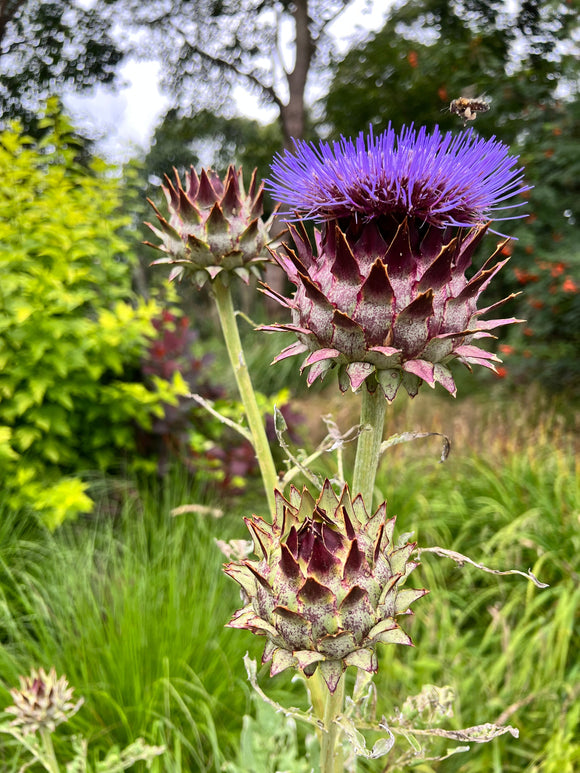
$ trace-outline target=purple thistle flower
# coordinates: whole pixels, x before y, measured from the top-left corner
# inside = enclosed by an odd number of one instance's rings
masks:
[[[364,222],[388,214],[413,216],[436,226],[471,226],[492,220],[507,220],[494,214],[521,204],[499,205],[504,201],[531,188],[522,184],[523,169],[516,167],[518,157],[509,155],[508,147],[494,138],[487,140],[478,137],[471,129],[456,135],[450,132],[443,135],[437,126],[430,135],[423,126],[419,131],[405,126],[398,136],[389,123],[388,129],[376,138],[371,127],[368,136],[361,132],[355,141],[342,137],[340,142],[315,144],[294,140],[295,152],[276,156],[271,168],[272,179],[266,181],[266,188],[275,200],[285,204],[302,219],[329,220],[353,216]]]
[[[482,241],[496,213],[520,204],[505,205],[506,200],[530,188],[522,183],[523,172],[505,145],[495,139],[481,140],[470,130],[456,135],[404,129],[398,137],[390,126],[380,137],[360,135],[355,141],[344,139],[333,145],[295,142],[296,153],[277,156],[272,166],[273,179],[266,184],[271,194],[295,212],[294,220],[315,219],[323,222],[312,246],[302,223],[288,225],[294,245],[283,244],[273,256],[297,288],[294,298],[285,298],[267,287],[265,291],[292,312],[292,323],[268,326],[263,329],[293,331],[298,339],[275,359],[306,353],[302,368],[309,368],[308,384],[337,366],[341,390],[381,387],[388,401],[393,400],[401,385],[413,397],[424,380],[433,388],[437,382],[455,396],[456,388],[448,363],[456,358],[469,368],[476,364],[495,370],[496,356],[474,344],[498,327],[520,321],[513,318],[482,319],[483,315],[501,306],[507,299],[486,308],[477,308],[479,298],[506,261],[496,262],[507,242],[497,245],[491,257],[469,280],[466,275],[476,248]]]

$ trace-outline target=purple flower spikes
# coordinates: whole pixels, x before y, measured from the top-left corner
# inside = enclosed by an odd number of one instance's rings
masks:
[[[354,217],[364,222],[389,214],[414,216],[436,226],[471,226],[492,220],[512,219],[496,216],[498,212],[520,205],[500,205],[504,201],[531,188],[522,184],[523,169],[516,167],[518,157],[509,155],[508,147],[494,138],[487,140],[480,138],[471,130],[455,134],[449,132],[443,135],[437,126],[430,135],[423,126],[418,132],[412,127],[404,127],[399,135],[390,126],[376,138],[371,127],[368,136],[361,132],[355,141],[343,137],[340,142],[315,144],[294,140],[295,152],[276,156],[271,168],[273,179],[266,181],[266,188],[275,200],[287,205],[289,213],[294,213],[302,219],[328,220]]]
[[[268,326],[263,329],[294,331],[298,341],[282,351],[276,359],[305,354],[302,369],[309,368],[308,383],[335,369],[341,390],[380,387],[388,401],[393,400],[401,386],[413,397],[424,381],[433,387],[438,383],[455,396],[456,388],[448,363],[456,358],[469,368],[478,364],[493,370],[499,358],[476,345],[479,340],[493,336],[490,330],[519,321],[512,318],[483,319],[484,313],[494,311],[508,299],[481,309],[477,301],[506,261],[499,260],[505,242],[496,246],[492,256],[470,277],[469,270],[474,252],[490,229],[493,214],[519,204],[503,205],[506,200],[530,188],[522,183],[523,170],[516,168],[517,157],[509,156],[507,147],[498,141],[479,139],[471,130],[457,135],[404,129],[398,137],[390,126],[380,137],[359,135],[356,141],[344,139],[332,146],[295,142],[296,153],[277,157],[272,166],[273,180],[267,184],[272,195],[296,212],[295,220],[314,219],[320,221],[313,247],[302,223],[288,224],[293,244],[282,245],[273,255],[297,290],[292,298],[285,298],[269,288],[265,291],[291,311],[292,323]]]

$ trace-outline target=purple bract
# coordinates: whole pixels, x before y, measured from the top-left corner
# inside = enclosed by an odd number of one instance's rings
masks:
[[[267,287],[265,291],[292,312],[291,324],[269,325],[263,329],[293,331],[299,340],[282,351],[276,360],[305,353],[302,369],[309,368],[308,384],[334,369],[342,390],[381,387],[388,401],[393,400],[401,386],[413,397],[423,381],[434,387],[437,382],[455,396],[456,386],[448,364],[456,358],[470,369],[473,364],[493,369],[499,358],[476,345],[480,339],[493,337],[491,330],[519,321],[512,317],[484,319],[483,315],[497,308],[509,298],[482,309],[478,305],[479,298],[506,261],[498,260],[505,251],[506,242],[496,244],[491,258],[476,272],[469,271],[474,251],[490,230],[495,214],[518,204],[505,205],[506,200],[529,189],[522,181],[523,172],[502,142],[478,138],[471,130],[455,135],[408,128],[397,135],[390,126],[381,136],[360,134],[355,141],[346,139],[332,145],[295,142],[296,153],[277,157],[271,167],[273,179],[267,184],[271,194],[295,212],[294,220],[318,219],[313,245],[302,223],[288,225],[291,239],[276,249],[275,258],[297,290],[290,299]]]
[[[386,502],[370,517],[360,495],[353,499],[346,485],[338,496],[327,479],[316,500],[306,488],[301,492],[291,486],[289,502],[276,490],[276,509],[272,525],[256,516],[244,519],[252,536],[257,560],[244,560],[227,564],[224,571],[243,588],[246,605],[235,613],[229,625],[268,638],[262,661],[271,663],[271,676],[291,667],[299,669],[308,677],[318,669],[333,694],[346,667],[354,666],[372,673],[378,670],[376,651],[377,643],[411,645],[411,639],[399,626],[397,618],[411,614],[410,605],[426,594],[426,589],[404,588],[405,580],[418,564],[413,558],[417,543],[396,544],[393,538],[395,518],[387,519]]]

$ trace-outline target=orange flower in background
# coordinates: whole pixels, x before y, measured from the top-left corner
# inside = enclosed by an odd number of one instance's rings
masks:
[[[418,57],[417,53],[413,50],[410,50],[407,56],[407,59],[409,63],[412,68],[416,68],[418,65]]]
[[[564,273],[566,269],[566,264],[562,262],[560,262],[552,266],[550,272],[552,277],[557,277]]]
[[[506,368],[502,366],[498,366],[496,370],[496,376],[501,379],[505,378],[508,372]]]
[[[530,213],[526,219],[528,223],[532,223],[536,221],[537,219],[537,215],[534,213]]]
[[[523,355],[526,359],[530,359],[532,357],[532,353],[531,350],[527,349],[523,351]]]
[[[571,277],[568,276],[564,281],[562,287],[562,291],[569,293],[574,293],[578,292],[579,287],[578,286]]]
[[[554,150],[555,149],[551,148],[544,151],[544,156],[547,158],[551,158],[554,154]]]
[[[527,254],[532,254],[534,250],[533,246],[529,245],[525,248],[526,255]]]
[[[509,355],[514,354],[516,349],[512,346],[507,344],[502,344],[499,346],[499,350],[502,354]]]
[[[531,328],[527,327],[523,330],[524,335],[528,337],[532,337],[534,334],[533,330]]]
[[[439,97],[442,101],[446,102],[450,101],[449,100],[448,92],[445,86],[439,88],[437,93]]]
[[[553,135],[558,136],[560,136],[562,133],[562,129],[559,127],[554,127],[552,131]]]
[[[511,256],[513,251],[512,245],[511,241],[504,245],[500,251],[501,254],[507,257]]]
[[[537,282],[539,278],[537,274],[534,274],[523,269],[516,267],[513,270],[515,276],[519,283],[524,285],[531,282]]]
[[[538,299],[532,298],[533,299],[529,299],[529,303],[533,308],[538,309],[542,309],[545,305],[543,301]]]

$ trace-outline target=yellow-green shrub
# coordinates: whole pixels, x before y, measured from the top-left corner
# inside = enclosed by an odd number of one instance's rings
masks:
[[[156,302],[137,300],[131,290],[132,244],[128,229],[130,218],[121,212],[121,181],[114,171],[98,158],[83,166],[77,161],[79,146],[66,119],[49,105],[40,141],[25,136],[17,124],[0,134],[0,482],[14,507],[32,506],[42,511],[51,526],[92,506],[83,482],[73,476],[81,470],[113,470],[135,451],[134,425],[149,427],[152,416],[162,414],[161,401],[171,401],[171,387],[159,381],[157,391],[147,390],[138,367],[152,329],[151,318],[160,312]]]

